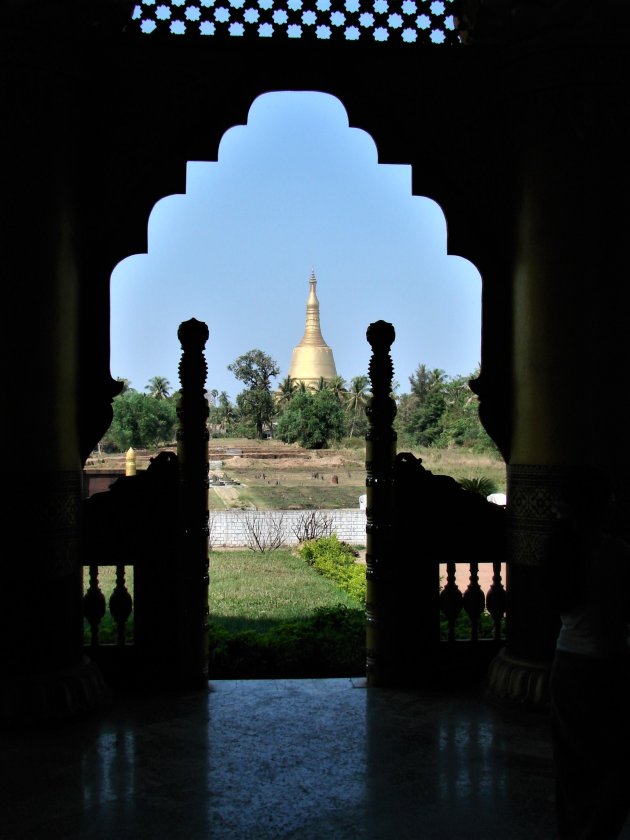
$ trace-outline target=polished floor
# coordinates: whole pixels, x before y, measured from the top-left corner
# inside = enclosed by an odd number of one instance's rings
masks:
[[[554,839],[552,771],[546,714],[502,707],[485,697],[482,688],[448,693],[367,688],[361,680],[344,679],[215,681],[199,693],[114,696],[104,712],[78,722],[5,733],[1,738],[0,831],[1,840],[228,840],[333,840],[476,840]]]

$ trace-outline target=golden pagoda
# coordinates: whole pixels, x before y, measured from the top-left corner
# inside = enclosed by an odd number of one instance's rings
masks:
[[[316,292],[317,281],[313,269],[309,281],[310,286],[306,309],[306,321],[304,335],[301,341],[293,350],[291,363],[288,375],[297,382],[303,382],[307,387],[316,388],[322,378],[326,380],[331,380],[337,376],[332,350],[325,342],[321,332],[319,308],[319,303]]]

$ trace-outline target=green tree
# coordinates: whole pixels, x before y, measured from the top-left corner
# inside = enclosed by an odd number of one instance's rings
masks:
[[[330,388],[318,391],[298,391],[279,416],[275,433],[279,439],[289,443],[298,443],[307,449],[319,449],[327,447],[330,442],[339,440],[343,437],[345,426],[342,404]]]
[[[118,377],[117,380],[118,382],[122,383],[122,388],[120,394],[123,394],[129,391],[133,391],[132,385],[131,381],[125,378]]]
[[[145,387],[145,391],[147,391],[150,397],[160,400],[165,399],[170,395],[170,382],[165,377],[159,376],[153,376]]]
[[[470,379],[474,378],[474,374],[470,377],[459,376],[452,379],[447,383],[445,395],[446,407],[442,422],[443,430],[436,444],[445,446],[454,445],[467,447],[477,451],[498,452],[495,445],[483,427],[479,418],[477,397],[470,388],[469,383]]]
[[[242,355],[227,367],[237,379],[245,384],[246,390],[237,395],[237,404],[243,419],[255,428],[255,438],[262,438],[265,425],[271,424],[274,414],[274,403],[271,391],[271,380],[279,375],[280,369],[277,363],[269,355],[258,349],[253,349]]]
[[[265,426],[270,426],[275,412],[275,408],[273,398],[270,392],[260,388],[256,389],[252,388],[239,393],[236,399],[239,415],[238,421],[240,430],[239,434],[246,437],[254,437],[259,439],[263,437]]]
[[[446,392],[447,378],[445,372],[440,369],[429,370],[424,364],[420,364],[414,373],[409,378],[411,389],[409,400],[399,399],[399,412],[401,416],[398,420],[397,428],[402,428],[405,437],[415,446],[431,446],[437,442],[443,431],[443,418],[446,408]]]
[[[346,410],[350,417],[349,432],[349,436],[353,437],[356,431],[365,435],[366,424],[365,409],[369,396],[369,378],[365,375],[360,375],[352,378],[350,382],[350,387],[347,392],[346,399]]]
[[[280,383],[277,393],[277,405],[280,409],[289,403],[296,392],[298,387],[295,379],[288,374]]]
[[[415,372],[409,378],[411,389],[411,394],[422,403],[426,400],[430,393],[444,384],[446,377],[445,372],[440,369],[429,370],[424,364],[419,364]]]
[[[443,432],[443,417],[446,407],[446,401],[443,393],[436,389],[428,393],[424,401],[416,406],[410,413],[409,423],[407,429],[413,441],[419,446],[431,446],[437,442]]]
[[[101,443],[105,451],[126,451],[130,446],[136,449],[151,448],[174,441],[177,423],[176,405],[171,399],[156,399],[148,395],[132,391],[127,391],[113,399],[113,420]]]
[[[230,401],[228,393],[225,391],[221,391],[218,396],[217,405],[217,414],[220,427],[223,432],[226,433],[230,430],[236,418],[237,411],[235,407]]]
[[[409,380],[411,388],[411,393],[400,395],[397,400],[397,411],[394,426],[398,434],[399,447],[411,448],[417,446],[434,446],[439,447],[462,446],[498,454],[496,447],[485,431],[479,419],[477,399],[468,382],[479,374],[478,370],[470,376],[447,377],[442,369],[430,370],[421,363]]]
[[[211,434],[216,433],[217,429],[221,429],[221,419],[220,410],[217,404],[217,400],[219,393],[217,389],[213,389],[206,392],[206,398],[208,401],[208,427]]]
[[[328,381],[328,387],[339,399],[343,400],[347,392],[346,384],[344,379],[339,375],[337,375]]]

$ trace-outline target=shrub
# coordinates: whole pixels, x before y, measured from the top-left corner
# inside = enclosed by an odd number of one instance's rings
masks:
[[[265,554],[281,548],[284,544],[284,516],[282,512],[277,515],[266,513],[261,516],[258,512],[247,511],[240,516],[245,529],[248,549]]]
[[[312,616],[305,619],[283,622],[266,632],[246,631],[234,634],[212,622],[210,626],[209,669],[211,678],[286,678],[359,676],[365,673],[365,614],[362,608],[352,609],[340,605],[332,608],[319,608]]]
[[[485,497],[493,493],[497,492],[498,489],[496,484],[490,477],[480,476],[479,477],[463,478],[459,480],[459,484],[466,490],[474,492]]]
[[[361,604],[365,603],[366,587],[365,567],[356,563],[358,552],[348,544],[339,540],[337,536],[333,535],[305,542],[298,547],[297,552],[309,565],[355,599]]]

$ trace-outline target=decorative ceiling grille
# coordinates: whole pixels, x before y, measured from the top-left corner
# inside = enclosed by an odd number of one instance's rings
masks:
[[[306,39],[435,44],[460,44],[452,10],[455,0],[332,0],[140,0],[134,8],[132,29],[148,36],[152,34],[198,36],[206,38],[245,37]]]

